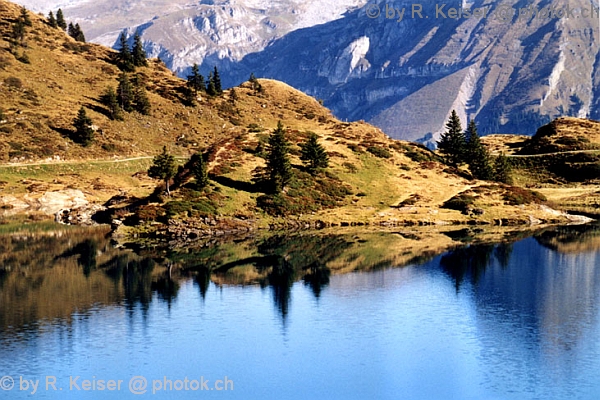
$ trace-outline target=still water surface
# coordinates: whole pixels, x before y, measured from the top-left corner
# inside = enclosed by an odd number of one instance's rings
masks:
[[[553,230],[495,245],[472,245],[394,265],[394,259],[377,259],[367,241],[354,236],[341,238],[282,237],[249,244],[240,243],[182,253],[114,250],[102,232],[86,233],[80,231],[46,235],[3,234],[0,273],[0,376],[11,376],[16,383],[12,390],[0,391],[2,398],[78,399],[169,398],[288,399],[600,399],[600,231],[594,226]],[[160,391],[153,395],[151,387],[185,380],[201,382],[202,377],[213,390],[216,380],[230,381],[227,391]],[[120,390],[78,390],[85,380],[123,380]],[[349,273],[334,273],[329,266],[354,264],[360,255],[352,252],[360,241],[365,264]],[[128,384],[133,376],[143,376],[148,382],[145,395],[132,395]],[[31,384],[26,392],[22,379],[41,380],[35,395]],[[56,391],[44,384],[56,378]]]

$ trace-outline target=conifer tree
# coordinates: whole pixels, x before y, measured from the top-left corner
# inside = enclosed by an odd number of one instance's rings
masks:
[[[12,28],[11,36],[13,40],[13,44],[16,51],[16,47],[20,44],[23,45],[25,37],[26,32],[26,28],[22,20],[19,18],[13,23]]]
[[[213,75],[213,79],[215,91],[217,95],[221,95],[223,91],[222,90],[221,80],[220,77],[217,67],[215,65]]]
[[[229,98],[232,103],[234,103],[239,99],[238,96],[236,89],[233,86],[230,91],[230,95]]]
[[[252,89],[256,92],[261,92],[262,90],[262,86],[258,80],[255,76],[252,72],[249,78],[249,82],[251,83]]]
[[[47,21],[49,25],[53,28],[58,28],[57,20],[56,19],[53,12],[51,11],[50,10]]]
[[[192,173],[195,179],[197,189],[201,189],[207,186],[209,182],[207,167],[207,162],[204,154],[200,152],[196,154],[196,162],[192,166]]]
[[[215,86],[214,78],[212,72],[210,72],[208,78],[206,90],[206,93],[210,96],[214,96],[217,94]]]
[[[127,40],[127,36],[125,32],[122,32],[119,39],[119,46],[118,63],[120,68],[124,71],[128,72],[132,72],[135,68],[134,62],[133,61],[133,57],[128,44]]]
[[[133,111],[134,93],[132,85],[126,72],[122,72],[118,79],[117,95],[120,106],[124,111],[129,112]]]
[[[75,37],[76,31],[75,33],[75,28],[72,22],[71,21],[68,25],[67,30],[67,34],[73,38]]]
[[[494,165],[494,181],[500,182],[508,184],[512,184],[512,179],[511,172],[512,168],[510,163],[508,159],[504,154],[500,154],[496,159]]]
[[[66,30],[67,28],[67,24],[64,18],[64,16],[62,11],[63,10],[59,8],[56,14],[56,19],[58,27],[62,29],[62,30]]]
[[[191,69],[191,75],[187,75],[187,83],[188,87],[192,90],[197,97],[198,92],[205,90],[205,83],[204,78],[199,72],[199,68],[197,64],[194,64]]]
[[[166,146],[164,146],[161,154],[154,157],[153,162],[148,171],[149,177],[163,180],[165,183],[167,193],[170,197],[169,181],[174,177],[176,172],[175,161],[174,157],[168,153]]]
[[[151,105],[145,89],[142,85],[137,85],[135,89],[135,94],[134,92],[135,100],[135,110],[141,114],[146,115],[150,115]]]
[[[469,169],[475,178],[483,180],[489,180],[493,178],[494,172],[490,162],[490,157],[488,152],[482,143],[477,131],[477,127],[475,121],[471,120],[465,135],[467,139],[466,152],[466,160],[469,165]]]
[[[92,128],[93,121],[87,116],[84,106],[82,106],[79,111],[77,117],[73,120],[73,125],[75,128],[75,132],[73,138],[74,141],[84,146],[91,144],[94,138],[94,132]]]
[[[308,170],[310,174],[315,175],[319,169],[328,167],[329,163],[329,159],[327,153],[321,144],[318,143],[318,136],[314,133],[311,132],[305,143],[301,143],[301,158]]]
[[[101,102],[108,108],[109,113],[109,117],[113,120],[122,120],[123,118],[121,107],[120,107],[117,95],[113,87],[109,86],[104,93],[101,98]]]
[[[132,50],[132,55],[133,63],[136,67],[140,67],[147,66],[147,55],[144,49],[141,37],[137,31],[134,37],[134,44]]]
[[[281,121],[279,121],[277,127],[270,136],[269,139],[267,151],[267,159],[266,172],[270,186],[274,193],[281,192],[286,185],[288,184],[292,177],[292,169],[289,157],[289,149],[290,145],[285,136],[285,131]]]
[[[20,10],[20,18],[24,25],[25,26],[30,27],[32,26],[32,22],[29,16],[28,10],[23,6]]]
[[[438,147],[441,153],[445,155],[448,163],[452,166],[456,167],[464,162],[466,145],[465,136],[462,129],[460,120],[455,110],[453,110],[449,119],[446,125],[446,131],[441,136],[440,141],[438,141]]]
[[[86,41],[85,36],[79,24],[77,22],[75,25],[75,34],[73,37],[76,41],[85,43]]]

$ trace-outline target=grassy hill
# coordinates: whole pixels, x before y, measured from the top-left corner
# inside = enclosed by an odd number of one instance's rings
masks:
[[[148,67],[138,68],[135,73],[147,91],[151,106],[151,114],[125,113],[123,121],[112,121],[100,99],[107,86],[116,87],[120,72],[115,61],[115,51],[98,45],[75,42],[63,32],[49,26],[43,17],[30,14],[32,26],[28,28],[22,45],[11,49],[11,29],[19,15],[19,6],[0,0],[0,104],[4,117],[0,129],[0,204],[9,215],[17,202],[30,204],[48,193],[74,189],[81,190],[87,201],[104,202],[113,197],[109,219],[118,219],[133,224],[141,223],[151,230],[200,231],[222,231],[229,226],[296,226],[370,224],[383,225],[477,223],[499,224],[568,221],[565,217],[543,206],[543,199],[526,189],[473,180],[466,171],[448,168],[436,154],[414,143],[392,140],[376,128],[363,122],[347,123],[338,120],[316,100],[283,83],[271,80],[260,80],[260,91],[249,81],[216,97],[199,95],[196,106],[185,105],[185,81],[176,77],[158,60],[149,60]],[[266,163],[260,151],[279,120],[284,124],[291,149],[294,178],[281,196],[274,199],[252,181],[253,173]],[[182,166],[174,182],[173,197],[163,197],[145,171],[162,146],[166,146]],[[299,157],[300,144],[312,132],[316,133],[330,156],[330,168],[314,177],[305,172]],[[95,139],[89,147],[72,142],[73,120],[81,106],[85,107],[96,128]],[[200,150],[209,154],[210,186],[197,192],[186,161]]]

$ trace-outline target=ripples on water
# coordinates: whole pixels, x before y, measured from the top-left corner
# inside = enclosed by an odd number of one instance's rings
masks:
[[[69,377],[128,380],[136,374],[150,379],[232,379],[235,390],[226,392],[162,392],[155,396],[166,398],[405,399],[597,399],[600,395],[599,250],[596,227],[538,232],[535,237],[496,245],[471,245],[438,255],[429,254],[422,263],[399,266],[407,259],[390,256],[403,250],[392,246],[375,257],[375,250],[384,238],[378,235],[371,243],[355,237],[277,237],[250,244],[231,244],[195,251],[159,253],[113,249],[102,231],[50,239],[2,237],[5,252],[0,277],[0,375],[40,379],[53,374],[65,389],[59,393],[39,389],[34,398],[139,398],[129,393],[125,384],[120,392],[81,392],[68,390]],[[2,393],[13,399],[28,397],[16,389]],[[354,273],[336,273],[352,264]]]

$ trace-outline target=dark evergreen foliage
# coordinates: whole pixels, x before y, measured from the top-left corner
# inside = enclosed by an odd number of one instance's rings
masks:
[[[220,77],[217,67],[215,65],[213,75],[213,79],[215,91],[217,95],[221,95],[223,91],[222,90],[221,80]]]
[[[29,16],[28,10],[23,6],[20,10],[20,15],[19,19],[23,22],[24,26],[30,27],[32,26],[32,22]]]
[[[270,136],[267,151],[267,160],[266,172],[269,185],[271,190],[275,193],[281,192],[285,186],[289,183],[292,177],[292,169],[289,157],[289,151],[290,145],[285,136],[285,130],[280,120],[277,127]]]
[[[74,141],[84,146],[87,146],[91,144],[94,138],[94,132],[92,128],[93,121],[87,116],[84,106],[82,106],[79,111],[77,116],[73,122],[73,126],[75,127],[75,132],[72,138]]]
[[[127,72],[131,72],[135,69],[135,65],[133,60],[133,56],[130,50],[127,40],[127,36],[125,32],[122,32],[119,39],[119,52],[117,57],[119,68]]]
[[[209,182],[207,167],[207,161],[204,154],[198,153],[196,156],[196,162],[192,165],[192,169],[191,171],[195,179],[196,188],[201,189],[207,186]]]
[[[107,108],[109,112],[109,117],[113,120],[123,120],[122,110],[119,104],[118,96],[113,87],[107,87],[106,91],[105,91],[100,100]]]
[[[120,106],[124,111],[129,112],[133,111],[134,95],[133,87],[126,72],[122,72],[118,79],[117,95]]]
[[[512,178],[511,173],[512,167],[507,157],[502,154],[496,158],[494,165],[494,181],[501,182],[507,184],[512,184]]]
[[[191,75],[187,75],[187,84],[188,88],[192,90],[193,94],[197,96],[198,92],[205,90],[205,83],[204,78],[199,72],[199,68],[197,64],[194,64],[191,69]]]
[[[314,133],[311,132],[306,142],[300,145],[301,149],[301,159],[304,163],[308,171],[313,175],[317,173],[319,169],[327,168],[329,164],[329,158],[323,146],[318,143],[318,136]]]
[[[134,44],[132,50],[132,58],[133,64],[137,67],[142,67],[147,66],[147,55],[144,49],[141,37],[137,31],[134,37]]]
[[[441,136],[440,141],[438,141],[438,148],[441,153],[445,155],[448,164],[455,167],[464,162],[465,158],[466,142],[464,133],[463,133],[460,120],[455,110],[453,110],[449,119],[446,125],[446,131]]]
[[[62,29],[62,30],[66,30],[67,28],[67,24],[64,17],[62,10],[62,9],[59,8],[56,14],[56,20],[58,27]]]
[[[206,92],[209,96],[213,96],[217,95],[217,93],[215,85],[214,77],[212,72],[210,72],[208,78],[206,90]]]
[[[175,160],[173,156],[168,153],[166,146],[164,146],[161,154],[154,157],[153,162],[148,171],[149,177],[163,180],[165,183],[167,193],[170,197],[169,181],[175,176],[176,171]]]
[[[58,24],[53,12],[51,11],[50,10],[47,20],[49,25],[53,28],[58,28]]]
[[[469,169],[475,178],[483,180],[489,180],[493,178],[494,172],[490,160],[489,153],[482,143],[477,131],[477,127],[475,121],[471,120],[465,135],[467,140],[466,151],[466,160],[469,166]]]

